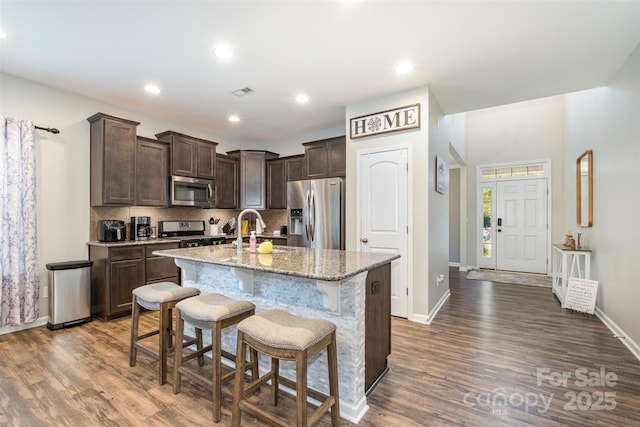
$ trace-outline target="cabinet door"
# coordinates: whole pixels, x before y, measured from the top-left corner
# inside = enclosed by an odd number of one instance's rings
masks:
[[[196,161],[197,157],[197,153],[196,140],[180,135],[172,135],[171,142],[171,174],[176,175],[192,177],[197,177],[197,165]]]
[[[286,181],[293,181],[300,180],[304,179],[304,158],[303,154],[298,156],[293,156],[285,160],[285,166],[286,172],[285,171]],[[286,183],[285,185],[285,193],[286,191]]]
[[[345,137],[337,137],[339,138],[334,138],[327,141],[327,150],[328,166],[327,177],[345,177],[346,173],[346,141]]]
[[[371,386],[376,383],[377,378],[384,373],[387,368],[387,358],[391,352],[391,297],[390,284],[391,278],[390,263],[369,271],[366,280],[365,313],[365,392],[368,392]]]
[[[168,179],[169,173],[168,168],[170,147],[168,143],[158,141],[142,137],[138,137],[136,148],[136,205],[143,206],[167,206],[168,202]]]
[[[326,177],[327,165],[327,152],[325,144],[312,144],[305,146],[305,163],[306,179],[312,179],[322,178]]]
[[[237,209],[238,205],[239,185],[238,187],[239,175],[239,159],[222,155],[216,155],[216,175],[217,197],[218,202],[216,207],[222,209]]]
[[[178,282],[179,270],[173,259],[165,257],[153,255],[153,251],[159,250],[176,249],[179,247],[179,243],[166,243],[164,244],[154,244],[145,246],[145,281],[147,284],[161,281],[167,281]]]
[[[131,310],[132,295],[132,291],[136,288],[145,284],[144,263],[144,259],[134,259],[112,262],[110,271],[111,273],[110,282],[111,286],[110,293],[110,311],[112,315],[118,312],[126,312]]]
[[[241,169],[240,186],[240,208],[243,209],[251,208],[256,209],[265,209],[267,205],[266,200],[266,175],[265,152],[259,152],[243,151],[241,154],[241,161],[242,165]]]
[[[99,113],[87,119],[90,123],[91,167],[91,206],[116,205],[133,205],[135,201],[135,164],[136,130],[139,123]]]
[[[197,177],[205,179],[215,179],[216,157],[216,146],[215,144],[197,141],[196,148],[197,157],[196,161]]]
[[[271,209],[282,209],[286,208],[286,161],[283,159],[279,159],[275,160],[267,161],[267,186],[268,208]]]

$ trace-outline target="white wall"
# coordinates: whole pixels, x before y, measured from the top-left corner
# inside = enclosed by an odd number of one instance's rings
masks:
[[[434,314],[438,307],[449,294],[449,199],[450,195],[448,182],[444,194],[439,193],[435,190],[436,184],[436,169],[435,164],[437,155],[448,165],[450,145],[450,135],[456,128],[444,126],[442,109],[433,95],[429,92],[429,106],[428,117],[429,135],[428,146],[429,150],[427,164],[419,165],[426,170],[429,178],[425,181],[418,181],[415,186],[428,195],[429,201],[428,222],[429,226],[428,233],[429,254],[428,261],[428,275],[420,280],[427,280],[429,285],[428,296],[428,307],[429,321],[433,320]],[[425,182],[429,182],[426,190],[421,184]],[[444,277],[443,281],[437,282],[438,276]]]
[[[1,101],[0,114],[33,121],[37,125],[45,127],[56,127],[62,132],[56,135],[37,130],[38,206],[38,231],[41,289],[47,285],[47,263],[88,258],[87,242],[89,238],[90,209],[89,192],[89,124],[86,119],[95,113],[100,112],[140,122],[137,134],[154,138],[154,134],[167,130],[173,130],[218,142],[220,151],[236,149],[213,135],[133,111],[110,105],[5,74],[0,74]],[[48,315],[48,302],[41,291],[41,320]],[[2,327],[0,333],[14,328]]]
[[[541,99],[471,112],[467,113],[466,129],[467,133],[467,210],[468,214],[467,231],[468,235],[467,256],[469,266],[477,266],[478,245],[480,244],[476,223],[477,204],[476,183],[476,170],[478,165],[533,160],[551,159],[552,223],[551,237],[559,239],[565,228],[562,224],[566,196],[564,194],[564,99],[561,95]]]
[[[358,150],[365,149],[406,145],[409,149],[410,210],[409,214],[410,246],[408,263],[409,267],[409,319],[427,322],[430,314],[429,309],[433,305],[429,293],[430,272],[429,259],[429,212],[430,194],[434,192],[430,176],[433,171],[434,158],[429,149],[429,131],[431,126],[436,124],[430,118],[430,100],[428,87],[422,87],[416,89],[378,98],[363,101],[346,107],[346,133],[347,137],[346,158],[346,193],[348,198],[356,197],[356,154]],[[356,117],[396,108],[415,103],[421,103],[421,128],[384,134],[353,140],[349,138],[349,119]],[[356,239],[356,205],[347,203],[346,216],[346,250],[356,250],[358,243]],[[445,229],[449,217],[445,215],[442,219]],[[442,287],[448,289],[448,280]]]
[[[623,342],[636,348],[636,355],[640,358],[640,290],[637,265],[640,254],[640,44],[606,87],[566,95],[566,138],[564,167],[567,202],[563,217],[563,228],[582,233],[584,244],[593,249],[593,273],[600,284],[597,306],[611,322],[615,324],[626,337]],[[592,228],[577,228],[575,215],[575,160],[587,149],[593,149],[594,215]]]

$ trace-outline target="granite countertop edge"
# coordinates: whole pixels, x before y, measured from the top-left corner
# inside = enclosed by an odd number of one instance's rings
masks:
[[[351,270],[337,274],[330,274],[312,273],[295,270],[278,268],[261,265],[250,265],[233,261],[227,261],[228,257],[221,259],[215,259],[198,257],[174,253],[175,250],[160,250],[152,253],[157,256],[163,256],[191,261],[255,271],[284,275],[289,276],[306,278],[314,280],[331,281],[342,281],[363,272],[368,271],[389,263],[394,260],[401,257],[399,255],[386,255],[386,257]],[[292,247],[284,246],[285,250],[291,250]],[[307,248],[297,248],[300,249],[309,249]],[[277,249],[278,245],[273,247]]]

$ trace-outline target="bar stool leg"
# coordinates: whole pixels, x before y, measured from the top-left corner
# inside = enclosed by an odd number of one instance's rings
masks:
[[[182,365],[183,355],[181,346],[179,346],[174,353],[173,382],[173,390],[174,394],[179,393],[181,388],[181,374],[178,368]],[[180,313],[180,309],[176,309],[176,342],[183,342],[184,326],[184,321]],[[200,339],[199,343],[201,343],[201,335]]]
[[[271,378],[272,384],[271,392],[272,394],[272,403],[275,407],[278,405],[279,395],[279,386],[278,382],[279,376],[279,359],[272,357],[271,360],[272,380]]]
[[[137,350],[136,345],[138,333],[139,307],[137,303],[137,299],[135,295],[133,295],[132,306],[132,315],[131,320],[132,324],[131,329],[131,333],[129,351],[129,362],[131,367],[136,366]]]
[[[296,353],[296,394],[297,412],[297,427],[307,427],[307,363],[306,352],[300,351]]]
[[[239,406],[240,400],[244,398],[244,375],[237,371],[234,380],[234,394],[232,410],[232,427],[240,427],[241,421],[241,412]],[[244,339],[244,333],[238,330],[236,356],[236,366],[242,366],[246,358],[246,349],[247,345]],[[253,372],[252,377],[253,379]]]
[[[202,329],[198,328],[195,328],[196,341],[197,341],[196,345],[196,349],[199,350],[203,348],[203,342]],[[199,366],[204,366],[205,361],[204,360],[204,354],[201,354],[201,355],[197,357]],[[183,330],[184,328],[184,320],[182,320],[183,324],[182,325]]]
[[[336,336],[334,331],[332,334],[330,343],[327,348],[328,367],[328,371],[330,392],[330,396],[334,397],[334,403],[331,409],[332,426],[336,427],[340,425],[339,393],[337,353]]]
[[[213,322],[211,333],[212,335],[212,355],[213,371],[212,375],[213,389],[212,391],[213,395],[213,418],[215,423],[219,422],[221,418],[221,363],[222,353],[220,344],[221,344],[221,322]]]
[[[169,325],[170,319],[168,319],[168,312],[166,304],[160,304],[159,321],[159,383],[162,385],[166,383],[167,375],[167,365],[168,341],[167,335],[169,330]]]

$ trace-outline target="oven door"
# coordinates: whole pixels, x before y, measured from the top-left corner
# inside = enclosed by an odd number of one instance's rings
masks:
[[[170,197],[172,206],[186,206],[204,208],[211,208],[216,206],[216,188],[215,181],[211,180],[193,178],[178,176],[172,176],[170,179]]]

